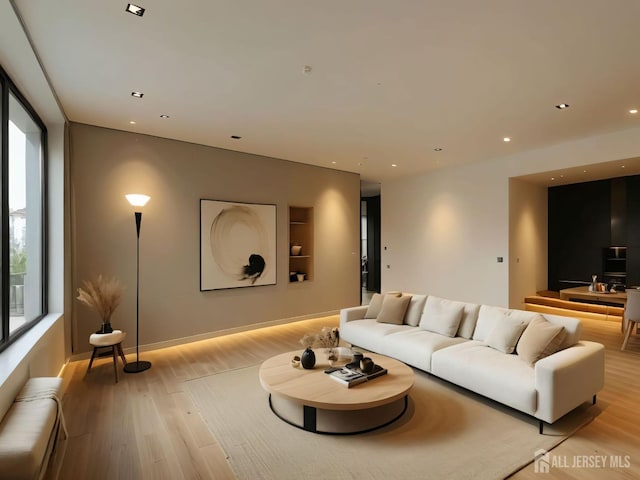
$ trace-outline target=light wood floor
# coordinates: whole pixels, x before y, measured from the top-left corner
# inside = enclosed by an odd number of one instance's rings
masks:
[[[150,360],[153,365],[150,370],[137,374],[120,373],[120,382],[115,385],[112,361],[106,358],[95,361],[91,373],[85,376],[88,360],[70,363],[64,371],[66,390],[63,400],[63,407],[70,436],[59,479],[118,479],[129,480],[230,479],[235,478],[227,465],[224,453],[201,419],[181,384],[186,380],[256,364],[283,351],[300,348],[299,340],[303,334],[338,324],[338,316],[332,316],[217,338],[141,354],[141,360]],[[559,469],[547,474],[534,473],[533,464],[511,477],[517,479],[559,478],[587,480],[591,479],[640,478],[640,337],[632,337],[626,352],[619,351],[622,337],[618,323],[585,320],[585,339],[601,342],[606,346],[606,387],[598,396],[599,415],[594,421],[553,450],[553,455],[566,456],[568,465],[572,463],[575,456],[596,455],[630,456],[631,469]]]

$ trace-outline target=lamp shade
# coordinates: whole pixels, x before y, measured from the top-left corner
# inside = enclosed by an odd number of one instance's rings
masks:
[[[146,195],[142,194],[126,194],[125,196],[126,198],[132,206],[136,206],[141,207],[143,206],[149,201],[150,197]]]

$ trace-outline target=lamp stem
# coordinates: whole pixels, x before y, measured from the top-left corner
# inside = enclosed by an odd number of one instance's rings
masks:
[[[123,368],[126,373],[138,373],[148,369],[151,367],[151,363],[147,361],[140,362],[139,357],[139,283],[140,285],[139,276],[139,243],[142,214],[142,212],[135,212],[136,234],[136,360],[135,364],[129,363]]]
[[[135,212],[136,226],[137,231],[136,244],[136,363],[139,364],[139,245],[140,241],[139,240],[141,221],[142,216],[141,212]]]

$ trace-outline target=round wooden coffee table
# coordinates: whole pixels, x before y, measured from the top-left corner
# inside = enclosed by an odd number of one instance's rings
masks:
[[[307,370],[300,367],[293,367],[290,362],[294,355],[300,355],[301,351],[296,351],[280,354],[265,361],[260,367],[259,374],[261,385],[269,394],[269,402],[272,410],[279,418],[292,425],[316,433],[349,434],[365,432],[388,425],[401,417],[407,409],[407,396],[414,383],[414,374],[412,369],[403,363],[391,358],[371,353],[365,353],[375,362],[388,370],[388,374],[349,388],[329,377],[324,370],[330,366],[325,353],[320,349],[316,354],[316,364],[314,368]]]

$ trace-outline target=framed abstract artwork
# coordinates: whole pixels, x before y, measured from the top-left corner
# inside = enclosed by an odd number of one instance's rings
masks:
[[[268,204],[257,204],[201,199],[200,204],[200,291],[257,286],[276,285],[276,205]]]

